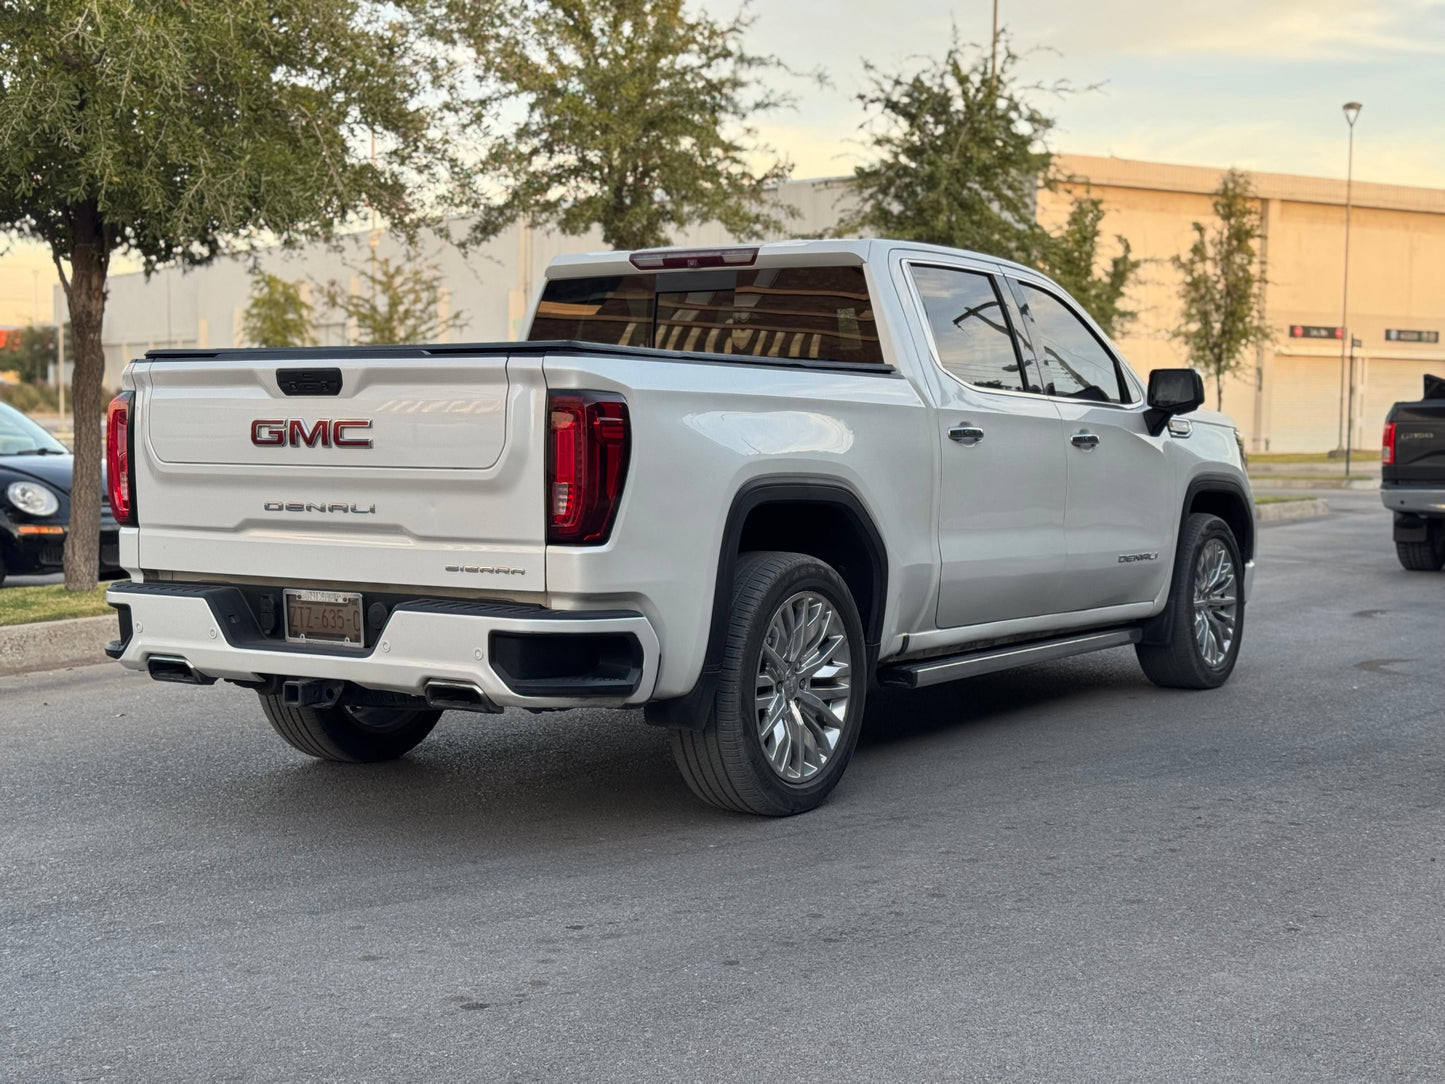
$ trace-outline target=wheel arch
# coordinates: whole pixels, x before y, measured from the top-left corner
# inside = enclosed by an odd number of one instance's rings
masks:
[[[772,477],[747,483],[735,495],[726,520],[718,558],[708,643],[701,673],[692,691],[685,696],[646,705],[645,716],[654,725],[695,729],[704,725],[713,700],[726,630],[728,589],[741,554],[762,550],[782,550],[809,554],[835,567],[853,595],[864,629],[868,674],[876,663],[885,615],[888,580],[887,548],[864,502],[852,488],[834,478],[806,476]],[[805,508],[811,515],[806,521],[798,520],[796,513]]]
[[[1244,485],[1234,478],[1220,475],[1202,475],[1193,479],[1187,489],[1180,518],[1181,534],[1184,521],[1192,513],[1203,513],[1215,515],[1226,522],[1235,537],[1245,561],[1250,561],[1254,558],[1256,529],[1253,506]]]

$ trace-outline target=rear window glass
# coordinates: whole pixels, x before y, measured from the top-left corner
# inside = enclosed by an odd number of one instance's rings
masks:
[[[532,341],[563,340],[773,359],[883,364],[873,308],[861,267],[809,267],[689,272],[555,280],[547,284],[528,337]]]

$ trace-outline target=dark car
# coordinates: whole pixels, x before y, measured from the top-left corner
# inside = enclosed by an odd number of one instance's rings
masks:
[[[1422,400],[1411,402],[1396,402],[1387,416],[1383,437],[1381,498],[1385,507],[1394,513],[1393,535],[1400,564],[1411,571],[1435,571],[1445,565],[1445,378],[1425,376]]]
[[[73,458],[69,450],[39,425],[5,403],[0,403],[0,584],[11,574],[48,574],[63,570],[63,548],[69,521]],[[102,575],[118,573],[118,528],[110,512],[102,482],[100,569]]]

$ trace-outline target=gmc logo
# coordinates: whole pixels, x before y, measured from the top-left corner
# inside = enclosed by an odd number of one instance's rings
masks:
[[[348,431],[371,429],[372,420],[317,420],[309,426],[301,419],[256,419],[251,424],[251,442],[258,447],[304,447],[372,448],[372,439],[368,436],[351,436]]]

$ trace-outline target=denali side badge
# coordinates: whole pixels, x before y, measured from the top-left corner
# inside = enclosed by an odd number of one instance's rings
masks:
[[[1159,558],[1159,552],[1141,553],[1119,555],[1118,560],[1119,563],[1131,563],[1145,561],[1153,561]]]
[[[256,419],[251,422],[251,442],[258,447],[305,446],[309,447],[372,448],[371,437],[350,435],[351,430],[370,430],[373,421],[358,419],[340,420],[320,419],[308,426],[302,419]]]

